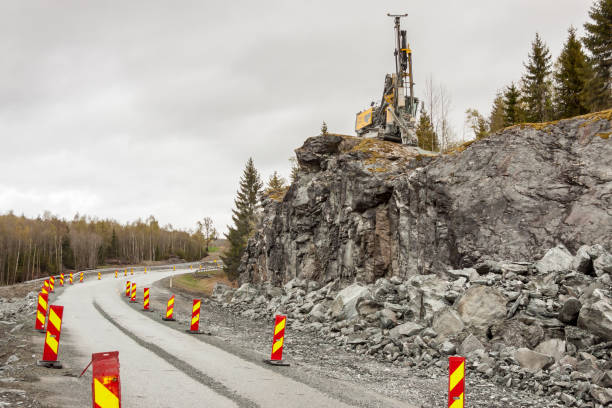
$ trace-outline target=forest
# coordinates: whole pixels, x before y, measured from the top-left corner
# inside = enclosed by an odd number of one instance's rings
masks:
[[[138,264],[147,261],[160,261],[178,257],[187,261],[195,261],[207,255],[207,248],[213,234],[203,231],[202,224],[193,232],[174,229],[171,225],[161,227],[153,215],[144,220],[139,219],[131,223],[121,224],[114,220],[103,220],[78,214],[70,221],[56,217],[48,212],[34,219],[15,215],[11,212],[0,216],[0,285],[7,285],[54,274],[67,270],[80,270],[94,268],[104,265]]]

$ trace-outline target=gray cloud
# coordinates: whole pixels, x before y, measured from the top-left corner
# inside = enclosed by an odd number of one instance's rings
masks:
[[[0,2],[0,211],[15,210],[33,216],[48,210],[70,219],[77,212],[128,221],[154,213],[161,222],[191,228],[198,219],[210,214],[221,231],[230,220],[230,210],[244,162],[252,156],[265,179],[275,169],[288,176],[289,158],[306,137],[316,134],[324,119],[332,132],[352,134],[355,113],[379,98],[384,74],[392,70],[392,23],[385,12],[407,12],[411,15],[404,21],[414,53],[417,94],[422,94],[425,80],[429,75],[448,88],[453,100],[453,123],[460,134],[465,108],[474,107],[487,115],[496,90],[519,79],[534,32],[539,31],[556,57],[570,24],[581,28],[591,2],[570,0],[514,1],[399,1],[377,2],[353,1],[175,2],[171,1],[121,1]]]

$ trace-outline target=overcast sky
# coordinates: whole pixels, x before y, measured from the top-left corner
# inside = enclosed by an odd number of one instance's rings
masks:
[[[417,96],[422,96],[426,77],[447,87],[452,99],[452,120],[461,137],[465,110],[471,106],[488,115],[496,90],[520,78],[536,30],[557,58],[571,24],[581,30],[592,2],[583,0],[245,1],[70,1],[0,0],[0,214],[10,210],[33,217],[46,210],[69,219],[77,212],[125,222],[152,214],[162,223],[191,229],[200,218],[211,215],[218,230],[225,231],[243,166],[250,156],[265,179],[275,169],[288,176],[292,152],[308,137],[318,134],[323,119],[331,132],[353,134],[354,114],[380,98],[385,73],[393,72],[393,22],[385,13],[410,13],[403,21],[413,53]]]

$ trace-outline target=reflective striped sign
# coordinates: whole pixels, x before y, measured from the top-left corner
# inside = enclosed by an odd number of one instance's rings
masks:
[[[451,356],[449,358],[449,387],[448,408],[464,408],[465,400],[464,390],[465,386],[465,357]]]
[[[43,353],[43,361],[51,362],[52,361],[57,361],[63,312],[63,306],[50,305],[50,308],[46,336]]]
[[[275,360],[279,361],[282,360],[283,348],[285,330],[286,322],[286,316],[276,315],[275,322],[271,360]]]
[[[143,297],[144,295],[143,304],[143,309],[145,310],[149,310],[149,288],[144,288],[144,290]]]
[[[193,331],[198,331],[199,329],[200,312],[201,306],[201,300],[199,299],[194,299],[193,302],[192,310],[192,314],[190,330]]]
[[[44,330],[48,306],[48,294],[40,292],[38,298],[38,302],[36,316],[35,329],[40,331]]]

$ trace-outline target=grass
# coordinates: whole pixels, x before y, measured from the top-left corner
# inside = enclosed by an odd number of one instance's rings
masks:
[[[217,270],[215,271],[189,273],[177,276],[173,278],[173,286],[177,287],[184,290],[192,293],[203,294],[211,296],[215,285],[218,281],[232,287],[236,286],[228,280],[223,270]]]
[[[211,246],[209,246],[208,251],[208,253],[212,253],[217,252],[221,249],[219,247]]]

